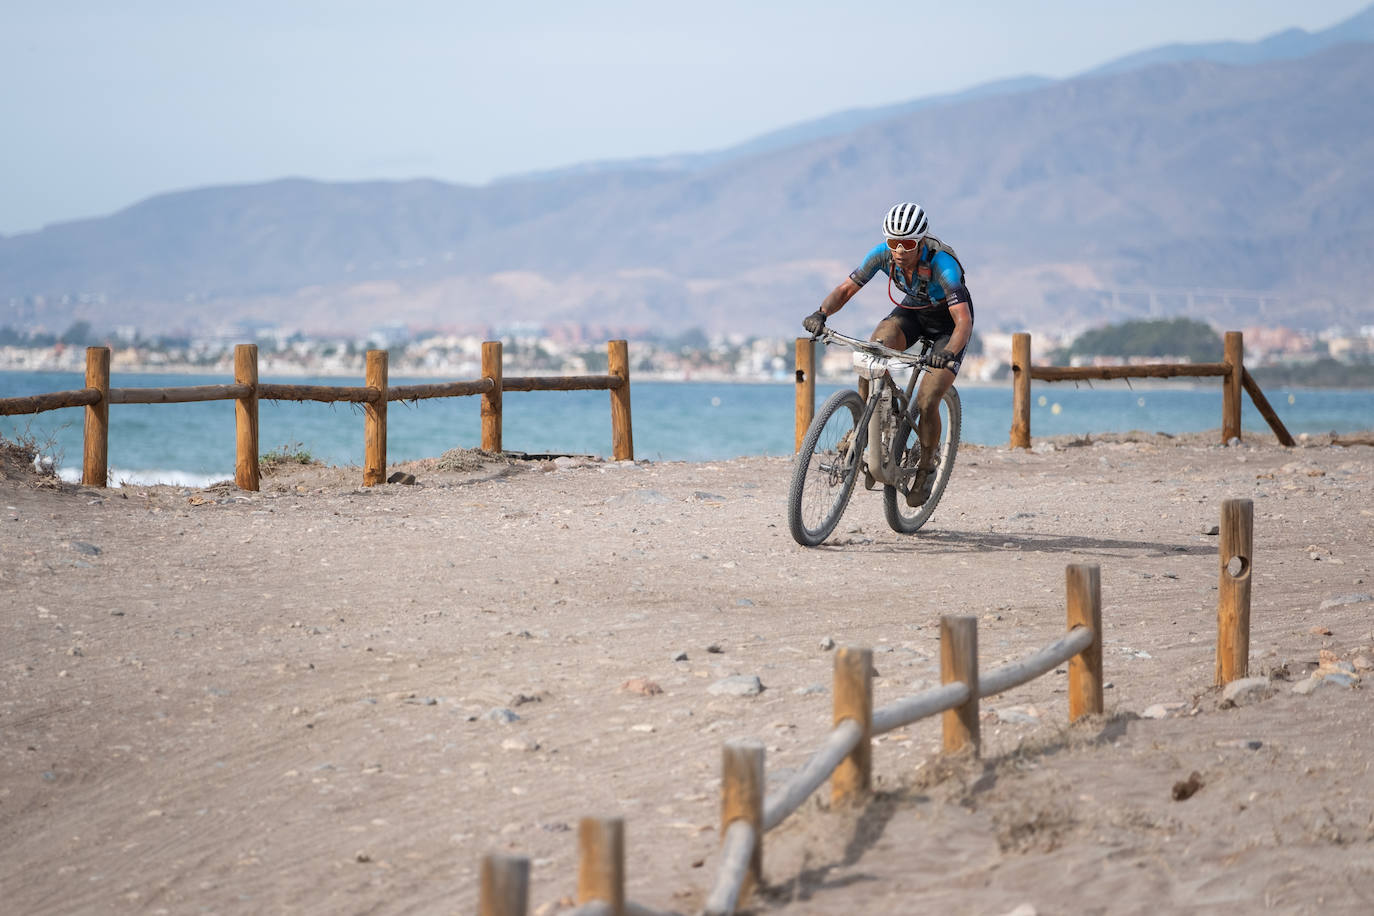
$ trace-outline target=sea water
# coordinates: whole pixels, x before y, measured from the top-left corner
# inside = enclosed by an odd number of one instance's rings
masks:
[[[637,459],[703,461],[761,455],[791,455],[794,443],[795,385],[787,383],[637,381],[631,391],[634,451]],[[199,485],[233,476],[236,437],[233,401],[110,406],[109,457],[111,482]],[[1133,431],[1179,433],[1221,429],[1220,381],[1130,387],[1125,383],[1033,383],[1031,437]],[[503,447],[516,452],[609,456],[612,447],[609,396],[604,390],[565,392],[506,392],[503,397]],[[332,465],[362,465],[365,417],[360,405],[262,401],[259,410],[259,450],[301,450]],[[440,455],[451,448],[480,446],[480,396],[389,403],[388,413],[388,461],[392,463]],[[1347,433],[1374,428],[1374,390],[1276,389],[1264,392],[1291,433]],[[32,438],[69,480],[80,477],[83,408],[68,408],[35,415],[0,417],[0,436]],[[1011,387],[960,385],[964,441],[984,445],[1006,445],[1011,425]],[[0,399],[85,387],[81,373],[0,372]],[[114,373],[111,386],[136,388],[227,384],[225,376]],[[1242,429],[1266,434],[1269,427],[1245,395]],[[262,378],[263,382],[358,386],[362,379]],[[840,386],[817,384],[817,407]],[[434,380],[391,378],[393,386]]]

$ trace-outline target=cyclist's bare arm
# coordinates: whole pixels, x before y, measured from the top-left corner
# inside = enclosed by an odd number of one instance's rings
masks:
[[[851,299],[858,293],[861,287],[850,278],[846,278],[823,300],[819,310],[828,317],[836,313]]]
[[[972,324],[972,316],[967,302],[949,305],[949,312],[955,323],[947,348],[950,352],[956,354],[962,351],[967,344],[971,336]]]

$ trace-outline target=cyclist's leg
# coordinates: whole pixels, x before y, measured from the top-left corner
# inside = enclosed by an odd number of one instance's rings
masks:
[[[881,320],[870,337],[871,340],[893,349],[904,351],[907,346],[907,337],[901,322],[895,317],[891,315]]]
[[[938,408],[945,394],[953,384],[956,376],[952,370],[942,369],[928,369],[915,395],[919,416],[917,433],[921,446],[921,458],[918,465],[920,469],[929,470],[934,468],[942,429],[942,424]],[[942,345],[937,340],[936,349]]]

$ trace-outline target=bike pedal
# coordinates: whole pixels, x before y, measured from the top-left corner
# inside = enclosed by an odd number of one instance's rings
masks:
[[[864,486],[866,490],[875,490],[877,485],[875,479],[869,470],[864,469],[863,473],[864,477]]]

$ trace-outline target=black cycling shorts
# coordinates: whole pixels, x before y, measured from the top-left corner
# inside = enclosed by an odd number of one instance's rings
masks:
[[[954,329],[954,324],[947,308],[935,307],[920,309],[897,306],[886,317],[897,321],[906,341],[907,347],[913,347],[921,338],[932,341],[932,350],[947,348]],[[958,369],[964,355],[966,347],[956,354],[954,362],[947,367],[957,375]],[[971,299],[968,304],[971,318],[974,312]]]

